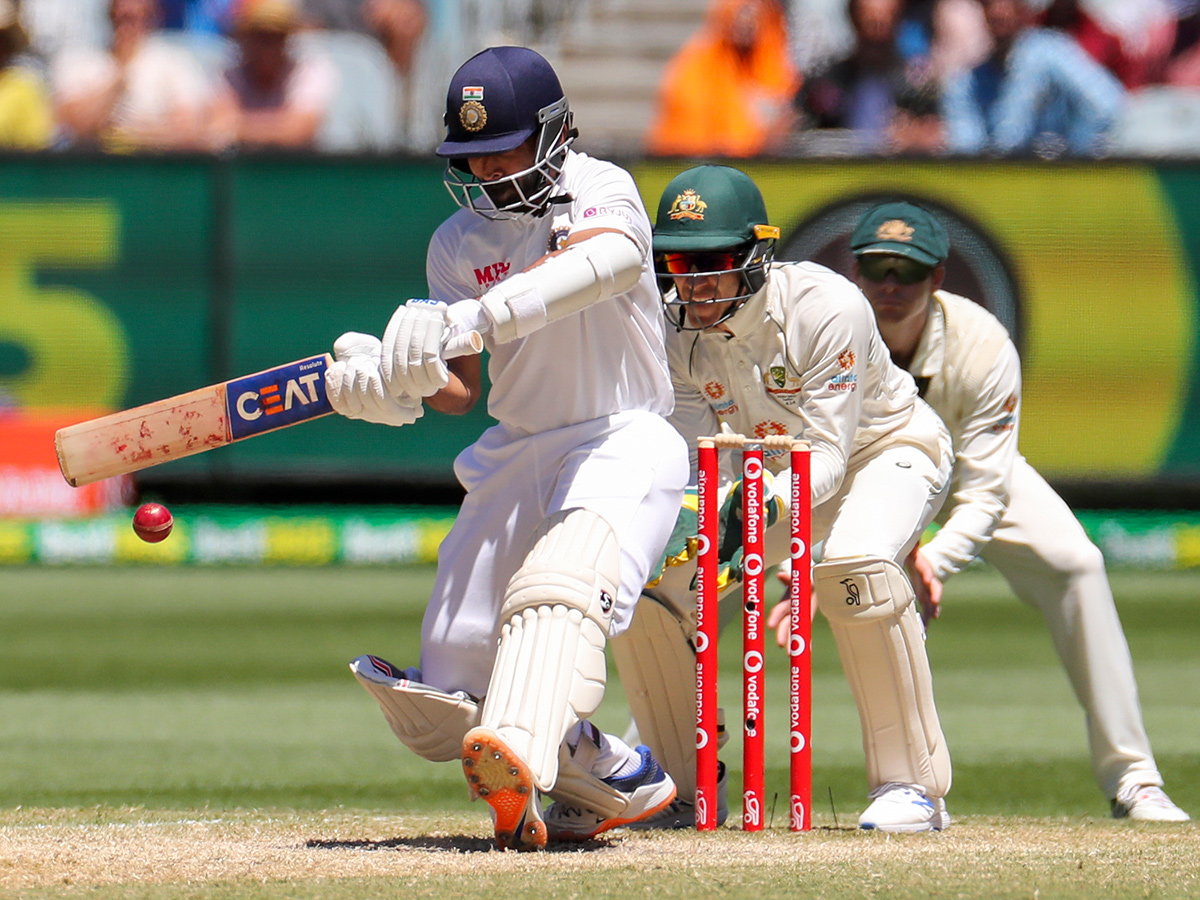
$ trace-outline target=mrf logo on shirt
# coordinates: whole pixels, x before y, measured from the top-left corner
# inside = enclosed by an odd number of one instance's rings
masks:
[[[512,265],[510,261],[501,261],[488,265],[481,269],[474,269],[474,273],[477,283],[481,287],[489,287],[501,281],[506,277]]]

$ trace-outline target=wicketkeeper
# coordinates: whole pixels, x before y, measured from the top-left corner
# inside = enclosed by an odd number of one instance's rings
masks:
[[[873,206],[860,220],[851,238],[856,280],[871,303],[893,359],[915,376],[925,399],[941,414],[954,438],[955,462],[951,496],[939,517],[941,529],[913,555],[917,589],[929,618],[937,618],[943,582],[980,556],[1003,575],[1019,599],[1041,610],[1057,651],[1085,713],[1094,773],[1116,817],[1155,821],[1183,821],[1189,818],[1165,793],[1142,720],[1132,662],[1105,571],[1104,559],[1065,503],[1017,450],[1021,394],[1020,359],[1007,331],[993,315],[973,301],[941,290],[950,244],[944,225],[927,210],[904,201]]]
[[[935,413],[919,398],[912,378],[892,363],[864,296],[848,279],[812,262],[773,262],[778,229],[768,223],[762,195],[749,177],[735,168],[707,165],[686,170],[670,182],[660,200],[653,246],[669,324],[668,351],[676,401],[671,420],[695,451],[697,438],[724,429],[752,437],[786,433],[811,442],[813,541],[824,541],[824,561],[812,571],[818,604],[828,619],[860,714],[871,803],[859,819],[862,828],[901,832],[940,830],[949,823],[944,798],[951,785],[951,763],[936,711],[922,624],[903,562],[941,505],[952,464],[950,437]],[[659,583],[647,590],[630,629],[613,641],[613,650],[640,735],[681,787],[675,804],[639,826],[679,827],[694,824],[695,768],[694,567],[685,548],[685,526],[668,552]],[[766,539],[767,565],[776,565],[789,556],[787,451],[767,451],[766,465],[779,489]],[[739,591],[726,591],[722,605],[725,616],[736,611]],[[740,524],[731,517],[724,525],[726,536],[740,536]]]
[[[423,401],[444,412],[465,412],[482,393],[479,357],[443,360],[442,349],[448,334],[477,330],[490,351],[488,412],[498,421],[455,460],[455,474],[468,492],[451,531],[440,548],[438,574],[423,623],[420,667],[400,670],[374,656],[359,657],[351,666],[401,741],[427,760],[461,760],[471,793],[492,806],[496,840],[502,848],[538,849],[550,839],[581,839],[652,814],[672,801],[676,787],[645,747],[633,748],[587,723],[605,692],[607,639],[627,628],[642,587],[669,537],[688,477],[686,444],[664,418],[673,406],[647,214],[628,172],[570,149],[576,134],[559,80],[545,58],[526,48],[496,46],[471,58],[455,73],[447,96],[447,136],[436,152],[448,161],[444,181],[461,208],[437,229],[427,253],[429,299],[411,300],[394,312],[382,337],[343,335],[329,380],[331,402],[342,413],[397,425],[415,420]],[[543,812],[541,793],[557,801]]]

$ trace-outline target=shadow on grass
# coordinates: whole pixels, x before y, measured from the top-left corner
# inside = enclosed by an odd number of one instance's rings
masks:
[[[424,836],[402,837],[380,840],[309,840],[304,845],[306,849],[329,850],[346,850],[372,852],[395,850],[407,850],[459,854],[499,852],[493,839],[462,835]],[[618,842],[606,836],[584,841],[550,843],[542,853],[569,853],[592,852],[608,849]]]

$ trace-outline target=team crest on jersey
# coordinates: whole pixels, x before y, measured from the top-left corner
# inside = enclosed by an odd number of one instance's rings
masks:
[[[704,386],[704,391],[710,399],[717,400],[724,396],[725,392],[724,386],[718,381],[710,381]]]
[[[882,223],[877,230],[876,235],[877,240],[897,242],[911,242],[915,230],[904,221],[900,219],[893,219]]]
[[[763,377],[763,381],[766,392],[773,399],[787,407],[797,407],[802,387],[801,379],[789,374],[782,356],[777,356],[775,361],[767,370]]]
[[[486,109],[480,101],[473,99],[468,100],[464,97],[464,101],[460,108],[459,114],[460,122],[468,132],[478,132],[484,128],[488,118]],[[479,96],[482,97],[482,88],[479,88]],[[464,95],[470,90],[464,87]]]
[[[563,249],[570,231],[569,226],[564,225],[562,226],[553,227],[550,233],[547,250],[549,252],[554,252]]]
[[[687,219],[698,220],[703,220],[707,205],[693,189],[688,189],[674,199],[668,214],[669,218],[673,220]]]

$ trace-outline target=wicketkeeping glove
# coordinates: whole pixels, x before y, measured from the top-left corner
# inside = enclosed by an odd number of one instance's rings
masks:
[[[340,336],[334,343],[335,362],[326,370],[326,393],[331,405],[336,412],[348,418],[395,426],[412,424],[424,414],[420,399],[406,396],[394,397],[385,389],[380,369],[381,342],[372,335],[350,332]]]
[[[448,331],[447,304],[427,299],[411,299],[393,313],[382,338],[382,355],[380,367],[387,391],[393,396],[428,397],[449,385],[449,371],[442,357],[443,342]]]
[[[742,483],[739,479],[734,485],[721,507],[718,517],[719,527],[718,563],[719,569],[718,584],[721,588],[730,581],[741,581],[743,576],[742,511]],[[769,473],[764,473],[763,484],[765,527],[773,526],[785,512],[783,498],[775,494]]]
[[[698,551],[697,492],[693,489],[688,489],[685,493],[675,525],[663,553],[651,571],[646,587],[653,588],[659,584],[669,568],[684,565],[694,559]]]

